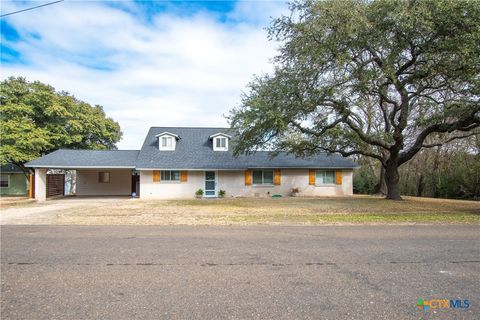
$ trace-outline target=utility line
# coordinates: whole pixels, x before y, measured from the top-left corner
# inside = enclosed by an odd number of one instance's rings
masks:
[[[30,10],[31,10],[42,7],[47,6],[64,1],[65,0],[60,0],[56,1],[33,7],[24,9],[18,11],[12,12],[5,14],[0,15],[0,18],[15,14]]]

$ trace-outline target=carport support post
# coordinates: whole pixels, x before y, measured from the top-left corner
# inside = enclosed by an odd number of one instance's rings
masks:
[[[38,201],[46,201],[46,169],[36,168],[35,171],[35,199]]]

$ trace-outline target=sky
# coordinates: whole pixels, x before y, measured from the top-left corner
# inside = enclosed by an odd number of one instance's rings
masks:
[[[119,122],[124,135],[118,145],[118,149],[139,149],[150,126],[228,126],[225,116],[232,108],[239,105],[241,94],[253,76],[272,72],[271,62],[278,44],[267,39],[266,28],[274,18],[288,13],[288,4],[282,1],[67,1],[1,18],[1,54],[0,77],[21,76],[30,81],[37,80],[54,86],[57,91],[67,91],[79,99],[94,105],[102,105],[107,115]],[[2,1],[0,6],[2,14],[46,3],[51,1]]]

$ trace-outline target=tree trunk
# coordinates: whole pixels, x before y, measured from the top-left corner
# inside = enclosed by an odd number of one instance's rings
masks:
[[[433,175],[435,178],[435,182],[433,185],[433,197],[438,198],[440,197],[439,186],[440,188],[440,177],[439,170],[440,154],[441,146],[439,146],[436,151],[434,160],[433,165]]]
[[[385,177],[387,188],[387,194],[386,199],[397,200],[401,200],[400,191],[399,176],[398,165],[396,161],[388,161],[385,170]]]
[[[418,181],[417,188],[417,197],[422,197],[425,184],[424,183],[424,177],[422,173]]]
[[[29,178],[29,176],[31,172],[28,168],[24,166],[24,163],[18,162],[11,162],[20,168],[23,172],[23,173],[28,180]]]
[[[380,166],[380,173],[378,183],[376,184],[374,188],[374,192],[375,194],[379,194],[386,195],[387,193],[387,186],[385,178],[385,168],[382,166]]]

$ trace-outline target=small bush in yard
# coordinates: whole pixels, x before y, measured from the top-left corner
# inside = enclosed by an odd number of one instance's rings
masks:
[[[201,189],[199,189],[195,192],[195,196],[198,198],[201,198],[202,197],[204,193],[203,189],[199,188]]]

